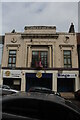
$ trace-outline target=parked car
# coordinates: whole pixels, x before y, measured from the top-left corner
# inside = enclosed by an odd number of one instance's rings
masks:
[[[52,91],[51,89],[44,87],[32,87],[27,91],[30,92],[38,92],[45,93],[54,94],[60,96],[62,95],[60,93],[56,91]]]
[[[11,87],[7,85],[1,85],[0,88],[0,94],[2,94],[2,96],[5,95],[11,94],[19,92],[19,91],[9,88]]]
[[[75,99],[80,100],[80,89],[78,90],[74,93],[75,97]]]
[[[57,120],[80,120],[80,109],[78,109],[78,107],[71,103],[73,102],[66,100],[63,98],[53,94],[54,95],[50,94],[46,94],[37,92],[19,92],[19,93],[11,95],[5,96],[3,97],[2,102],[2,120],[17,120],[15,119],[20,120],[54,120],[52,119]]]

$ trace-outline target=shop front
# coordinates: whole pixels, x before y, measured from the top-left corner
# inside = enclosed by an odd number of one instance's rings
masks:
[[[31,87],[38,86],[42,87],[46,87],[50,89],[52,89],[52,73],[44,73],[38,72],[36,73],[26,73],[26,91]]]
[[[12,88],[17,90],[21,90],[21,71],[19,70],[3,70],[3,83],[4,85],[8,85]]]
[[[76,74],[69,74],[65,73],[67,74],[58,74],[57,79],[57,91],[60,92],[74,92],[75,90],[75,86]]]

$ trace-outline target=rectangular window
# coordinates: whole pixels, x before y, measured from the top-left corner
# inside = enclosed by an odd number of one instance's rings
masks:
[[[32,67],[42,67],[47,68],[48,66],[48,61],[47,63],[48,57],[48,52],[46,51],[33,51],[32,54]]]
[[[16,50],[9,50],[9,54],[8,65],[10,67],[16,67]]]
[[[65,50],[63,51],[64,59],[64,67],[67,68],[71,68],[72,67],[71,58],[71,51],[69,50]]]

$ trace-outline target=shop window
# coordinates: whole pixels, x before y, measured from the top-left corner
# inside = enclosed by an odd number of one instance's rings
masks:
[[[8,67],[16,67],[16,50],[9,50],[9,56],[8,63]]]
[[[46,51],[32,51],[32,67],[42,67],[47,68],[48,66],[48,61],[47,63],[48,59],[48,52]]]
[[[64,59],[64,67],[67,68],[71,68],[72,67],[71,56],[71,51],[69,50],[65,50],[63,51]]]

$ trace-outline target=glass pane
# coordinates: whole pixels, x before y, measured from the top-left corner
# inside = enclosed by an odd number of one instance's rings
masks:
[[[68,65],[68,68],[71,68],[71,65]]]
[[[69,58],[68,60],[68,64],[71,64],[71,60]]]
[[[67,68],[67,65],[64,65],[65,68]]]
[[[9,58],[9,63],[11,63],[11,58]]]
[[[11,67],[11,64],[8,64],[9,67]]]
[[[16,58],[13,58],[13,63],[17,62],[16,61]]]
[[[15,49],[14,51],[10,50],[9,53],[10,54],[16,54],[16,53]]]
[[[32,54],[32,66],[34,66],[35,67],[37,63],[38,66],[40,59],[41,61],[41,65],[42,63],[43,67],[45,67],[47,63],[47,52],[45,51],[33,51]]]
[[[43,54],[45,53],[41,52],[41,56],[45,55]]]
[[[67,60],[65,58],[64,60],[64,64],[67,64]]]
[[[70,51],[64,51],[64,55],[70,55]]]
[[[12,63],[12,67],[15,67],[17,65],[13,64]]]

